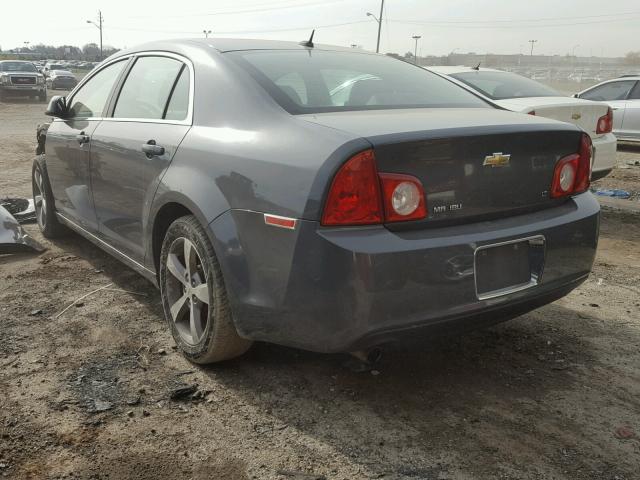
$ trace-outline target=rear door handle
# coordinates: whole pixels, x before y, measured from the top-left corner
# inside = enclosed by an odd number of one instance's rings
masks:
[[[87,143],[89,143],[90,139],[90,137],[82,132],[80,134],[76,135],[76,139],[80,145]]]
[[[155,156],[160,156],[164,155],[165,151],[164,147],[156,144],[155,140],[149,140],[147,143],[142,145],[142,150],[146,155],[149,159]]]

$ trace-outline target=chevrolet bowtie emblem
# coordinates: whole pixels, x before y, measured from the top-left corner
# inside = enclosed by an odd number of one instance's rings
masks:
[[[508,166],[510,162],[510,154],[504,154],[501,152],[488,156],[486,156],[484,160],[483,166],[501,167]]]
[[[581,114],[579,113],[574,113],[571,118],[574,120],[577,120],[581,118]]]

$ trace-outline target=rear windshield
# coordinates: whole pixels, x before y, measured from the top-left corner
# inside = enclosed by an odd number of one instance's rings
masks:
[[[509,72],[475,71],[452,74],[451,76],[459,80],[488,97],[495,100],[514,98],[539,97],[561,96],[561,94],[546,86],[528,78]]]
[[[284,109],[292,114],[363,110],[376,110],[398,108],[467,107],[490,108],[486,102],[451,82],[414,65],[389,57],[360,53],[313,50],[259,50],[231,52],[227,54],[251,74]]]
[[[34,64],[26,62],[11,62],[0,62],[0,71],[5,72],[38,72]]]

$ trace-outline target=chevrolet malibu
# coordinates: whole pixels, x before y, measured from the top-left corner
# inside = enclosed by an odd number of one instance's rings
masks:
[[[93,71],[66,97],[53,97],[47,112],[53,119],[46,136],[45,152],[33,162],[33,186],[38,223],[45,237],[55,237],[70,227],[159,286],[166,320],[183,354],[196,363],[215,362],[241,355],[257,340],[322,352],[358,352],[444,329],[471,328],[509,319],[564,296],[586,279],[591,269],[597,245],[600,206],[589,192],[591,143],[588,135],[573,125],[500,110],[447,79],[390,57],[335,47],[270,41],[204,39],[158,42],[116,53]]]

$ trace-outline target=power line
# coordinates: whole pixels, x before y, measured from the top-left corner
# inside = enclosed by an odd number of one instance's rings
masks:
[[[623,18],[595,21],[561,23],[543,24],[533,24],[529,25],[523,24],[510,25],[492,24],[488,24],[478,25],[482,22],[470,22],[469,24],[440,22],[432,21],[418,21],[408,20],[390,19],[389,21],[402,24],[429,26],[439,28],[490,29],[511,29],[516,28],[520,29],[531,28],[550,28],[608,23],[634,21],[639,20],[640,16],[628,17]]]
[[[582,16],[564,17],[551,17],[528,19],[507,19],[485,20],[436,20],[438,19],[421,21],[415,20],[418,23],[427,23],[431,24],[435,23],[450,24],[476,24],[513,23],[526,23],[542,21],[547,21],[578,20],[609,17],[622,17],[626,18],[630,15],[640,15],[640,11],[633,12],[623,12],[607,14]]]
[[[298,27],[291,27],[274,29],[262,30],[229,31],[224,31],[216,30],[215,35],[225,35],[251,33],[266,33],[281,32],[306,30],[337,27],[363,23],[369,23],[368,19],[355,21],[338,23],[319,25],[314,25]],[[154,33],[180,34],[189,35],[193,35],[201,33],[194,30],[190,31],[174,31],[163,29],[144,29],[132,27],[109,26],[112,30],[135,31]]]
[[[326,0],[324,1],[317,1],[305,3],[298,3],[287,5],[279,5],[268,7],[227,11],[213,12],[204,12],[180,15],[171,15],[172,18],[183,18],[207,16],[211,16],[234,15],[250,13],[258,13],[270,11],[319,6],[323,6],[328,4],[340,2],[344,0]],[[166,15],[141,15],[139,16],[132,16],[128,18],[164,18]]]

